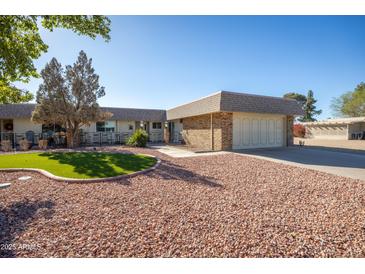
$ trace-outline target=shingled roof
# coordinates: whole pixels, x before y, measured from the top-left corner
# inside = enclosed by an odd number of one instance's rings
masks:
[[[119,120],[140,121],[149,121],[162,122],[166,121],[166,112],[165,110],[153,109],[145,109],[125,108],[100,107],[103,111],[107,111],[113,113],[111,120]]]
[[[37,104],[0,104],[0,119],[4,119],[23,118],[30,118],[34,109],[36,105]]]
[[[225,91],[221,91],[211,95],[189,103],[168,110],[150,109],[120,108],[102,107],[103,110],[113,113],[111,120],[149,121],[161,121],[177,119],[222,111],[225,112],[242,112],[263,113],[293,115],[303,115],[303,111],[297,101],[278,97],[264,96],[242,93],[238,93]],[[35,107],[35,104],[4,104],[0,106],[0,119],[26,118],[30,118],[31,114]]]
[[[217,112],[240,112],[263,113],[275,114],[294,115],[302,115],[304,114],[302,109],[298,102],[292,99],[289,99],[277,97],[265,96],[242,93],[224,91],[220,91],[211,95],[192,102],[167,110],[167,119],[170,120],[200,115]]]
[[[142,121],[151,121],[162,122],[166,120],[166,110],[145,109],[121,108],[101,107],[102,110],[107,111],[113,113],[111,120],[119,120]],[[30,118],[34,109],[37,104],[0,104],[0,119],[26,118]]]

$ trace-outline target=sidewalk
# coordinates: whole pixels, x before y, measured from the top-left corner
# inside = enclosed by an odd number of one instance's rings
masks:
[[[196,152],[188,150],[184,148],[174,147],[176,146],[162,145],[149,145],[150,148],[155,149],[160,152],[174,158],[196,157],[205,156],[215,155],[219,155],[229,153],[229,152],[222,151],[210,152]]]

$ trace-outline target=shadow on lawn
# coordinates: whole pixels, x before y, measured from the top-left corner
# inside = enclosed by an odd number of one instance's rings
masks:
[[[53,206],[54,208],[54,203],[48,200],[46,201],[27,201],[22,202],[18,202],[13,204],[8,207],[0,208],[0,243],[1,247],[0,252],[0,257],[10,258],[12,257],[16,257],[16,250],[23,249],[32,249],[37,248],[37,246],[27,245],[17,245],[14,241],[17,235],[21,233],[26,230],[28,224],[32,222],[35,219],[41,217],[48,219],[50,219],[54,213]],[[40,214],[36,215],[41,210]]]
[[[216,179],[212,177],[204,176],[198,174],[190,170],[184,168],[169,161],[163,161],[159,167],[150,175],[167,180],[180,180],[192,184],[197,184],[209,187],[218,187],[220,188],[224,186],[219,183]]]
[[[39,156],[46,157],[52,160],[57,160],[59,163],[73,166],[75,172],[89,176],[101,178],[106,177],[111,177],[145,169],[154,165],[156,161],[154,158],[140,156],[132,154],[111,153],[105,154],[107,153],[77,152],[67,152],[65,153],[43,153]],[[112,165],[122,168],[124,171],[120,172],[115,170]]]

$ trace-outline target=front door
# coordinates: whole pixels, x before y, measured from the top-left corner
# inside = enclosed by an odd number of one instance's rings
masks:
[[[148,141],[152,141],[150,139],[150,131],[149,122],[144,122],[143,127],[143,129],[147,132],[148,136]]]

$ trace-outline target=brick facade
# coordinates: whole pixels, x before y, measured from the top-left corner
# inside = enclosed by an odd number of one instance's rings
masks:
[[[294,120],[293,116],[285,116],[287,117],[286,122],[287,131],[286,132],[286,145],[289,146],[293,145],[294,141],[293,132],[293,128]]]
[[[220,112],[219,113],[209,114],[185,118],[183,120],[183,129],[182,134],[184,141],[189,147],[193,149],[204,150],[228,150],[232,149],[232,113]]]

